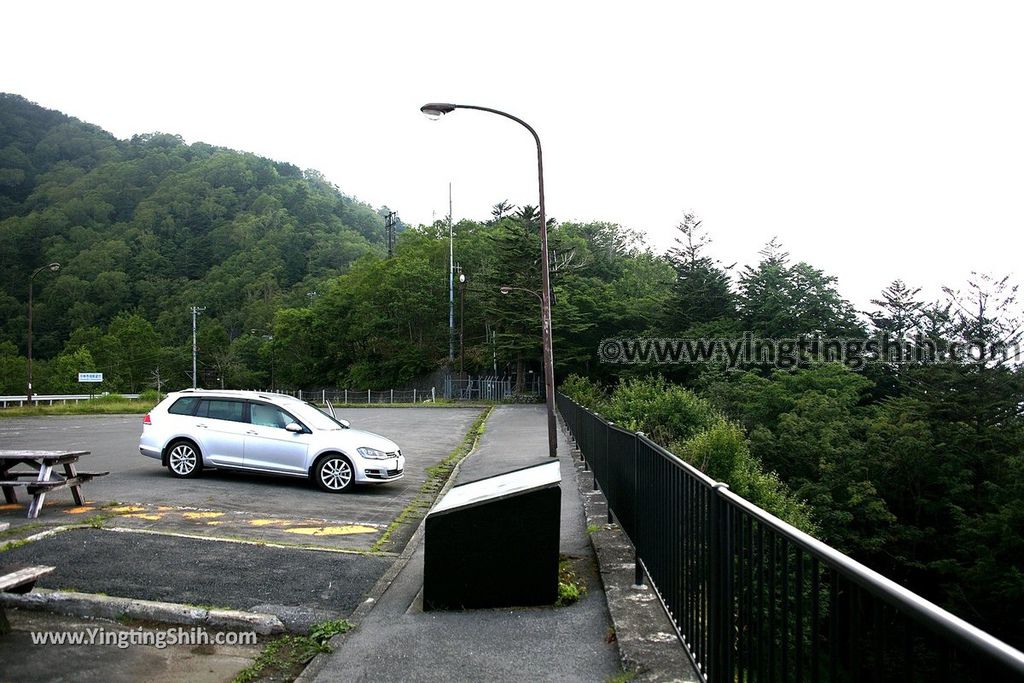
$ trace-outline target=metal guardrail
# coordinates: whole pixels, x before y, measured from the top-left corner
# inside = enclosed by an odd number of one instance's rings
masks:
[[[610,510],[636,550],[637,584],[647,574],[693,663],[706,682],[746,682],[947,681],[1024,681],[1024,654],[743,499],[644,436],[615,426],[558,393],[557,406]]]
[[[303,400],[324,404],[329,401],[337,405],[370,404],[417,403],[432,402],[436,400],[437,392],[433,387],[425,390],[413,388],[413,389],[360,390],[352,389],[326,389],[283,391],[278,390],[269,393],[280,393],[296,397]]]
[[[36,403],[43,403],[50,405],[57,403],[62,403],[86,401],[102,397],[97,394],[59,395],[43,395],[33,394],[32,400]],[[10,395],[6,396],[0,396],[0,408],[5,408],[11,405],[21,406],[28,402],[27,395]],[[138,399],[140,394],[117,394],[126,399]]]

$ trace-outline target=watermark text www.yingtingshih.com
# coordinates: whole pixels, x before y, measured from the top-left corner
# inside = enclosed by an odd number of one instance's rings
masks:
[[[939,342],[920,336],[910,339],[896,340],[882,336],[859,338],[827,338],[812,336],[783,339],[762,338],[745,331],[741,336],[730,338],[610,338],[601,341],[597,350],[599,362],[613,364],[654,364],[658,365],[701,364],[721,365],[730,369],[754,365],[769,365],[781,369],[789,369],[823,362],[840,363],[855,370],[871,363],[894,364],[987,363],[1018,363],[1024,354],[1020,344],[984,341]]]
[[[181,627],[158,630],[140,628],[122,629],[99,627],[91,627],[80,630],[68,631],[34,631],[30,633],[32,645],[50,645],[103,646],[125,649],[135,646],[147,646],[159,649],[176,646],[226,646],[255,645],[259,641],[256,631],[209,631],[201,627],[181,628]]]

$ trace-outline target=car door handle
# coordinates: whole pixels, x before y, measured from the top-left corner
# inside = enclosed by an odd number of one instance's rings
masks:
[[[254,430],[249,430],[245,432],[248,435],[258,435],[258,431]]]
[[[205,424],[197,424],[196,426],[199,428],[207,428],[209,427]]]

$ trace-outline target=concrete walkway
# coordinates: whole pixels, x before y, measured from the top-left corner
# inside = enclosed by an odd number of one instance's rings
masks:
[[[317,659],[303,675],[303,681],[606,681],[621,672],[618,648],[611,636],[611,624],[605,594],[597,575],[593,551],[587,533],[582,501],[576,486],[569,445],[559,429],[559,458],[562,476],[561,554],[580,559],[574,563],[588,590],[578,603],[565,607],[524,608],[446,612],[422,612],[419,595],[423,584],[423,535],[417,536],[411,558],[373,607],[358,622],[355,630],[334,640],[335,652]],[[491,415],[478,447],[463,463],[456,478],[457,484],[547,460],[546,417],[543,405],[498,406]]]

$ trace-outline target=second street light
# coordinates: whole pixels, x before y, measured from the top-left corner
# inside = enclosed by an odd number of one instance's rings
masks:
[[[515,116],[499,110],[480,106],[445,103],[429,103],[421,107],[421,112],[434,120],[457,109],[466,109],[482,111],[498,115],[512,120],[526,128],[536,141],[537,155],[539,196],[539,211],[541,246],[541,305],[546,408],[547,412],[549,452],[550,457],[557,457],[557,435],[554,408],[554,383],[550,304],[550,279],[547,230],[545,211],[542,148],[538,134],[529,124]]]

